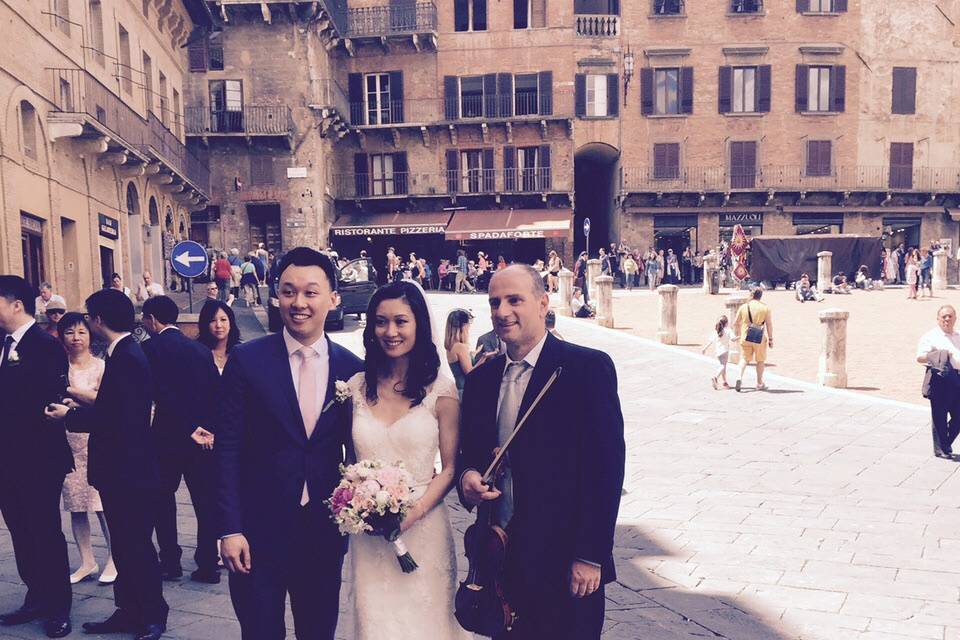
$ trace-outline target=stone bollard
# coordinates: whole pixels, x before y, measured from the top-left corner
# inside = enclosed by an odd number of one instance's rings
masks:
[[[750,296],[742,292],[729,295],[724,303],[727,313],[728,321],[728,325],[735,334],[737,333],[736,321],[737,311],[742,305],[750,300]],[[740,356],[740,347],[739,342],[735,340],[731,340],[728,356],[728,364],[738,364]]]
[[[596,295],[595,282],[597,277],[601,275],[601,264],[599,259],[589,259],[587,263],[586,283],[587,291],[585,291],[585,299],[593,300]]]
[[[571,304],[574,286],[573,287],[574,277],[573,272],[563,267],[559,273],[559,299],[556,311],[559,316],[572,316]]]
[[[818,260],[817,283],[817,289],[821,295],[832,289],[832,257],[833,253],[829,251],[822,251],[817,254]]]
[[[601,326],[609,328],[613,328],[614,324],[613,313],[613,288],[614,278],[610,276],[602,275],[596,278],[595,283],[597,295],[595,299],[596,321]]]
[[[947,266],[947,251],[943,249],[938,249],[933,253],[932,286],[932,290],[946,290],[948,285]]]
[[[667,285],[657,286],[659,314],[659,323],[657,337],[660,343],[672,345],[676,345],[678,341],[677,332],[677,301],[679,288],[675,285]]]
[[[846,343],[847,323],[849,315],[848,311],[832,308],[820,312],[819,317],[822,329],[821,351],[819,360],[818,383],[822,386],[836,388],[847,388],[846,357]]]

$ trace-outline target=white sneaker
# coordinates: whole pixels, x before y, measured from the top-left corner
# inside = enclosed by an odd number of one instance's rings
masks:
[[[107,585],[115,582],[118,574],[114,563],[111,558],[105,567],[103,572],[100,575],[98,581],[101,585]]]
[[[84,580],[99,570],[99,566],[95,564],[90,567],[84,567],[82,566],[70,576],[70,584],[76,584]]]

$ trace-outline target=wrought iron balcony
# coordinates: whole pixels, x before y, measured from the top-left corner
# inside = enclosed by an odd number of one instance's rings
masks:
[[[722,167],[656,167],[624,168],[624,189],[628,192],[724,192],[740,190],[772,191],[837,192],[902,192],[943,193],[960,191],[960,168],[849,166],[831,168],[825,171],[811,170],[803,166],[764,166],[754,170],[732,170]]]
[[[508,120],[512,122],[549,117],[572,117],[572,102],[566,94],[521,92],[510,96],[463,95],[458,98],[409,99],[390,101],[382,103],[352,102],[349,106],[350,125],[356,127],[378,127],[404,125],[420,125],[439,122],[458,121]]]
[[[393,172],[382,175],[349,173],[333,175],[333,184],[337,199],[372,199],[467,195],[524,194],[564,193],[572,190],[571,177],[554,175],[550,167],[533,168],[456,170],[433,173]]]
[[[197,136],[219,135],[224,136],[236,135],[243,136],[269,136],[290,137],[294,131],[291,109],[284,105],[264,105],[260,106],[246,106],[239,110],[221,109],[213,109],[206,107],[186,107],[186,135]]]
[[[380,37],[419,34],[435,34],[437,30],[437,6],[432,2],[404,2],[402,3],[393,3],[388,6],[358,7],[349,9],[347,13],[347,23],[346,38]]]
[[[620,18],[616,15],[575,15],[576,35],[581,37],[602,38],[610,38],[620,36]]]
[[[210,188],[209,169],[152,113],[145,119],[94,77],[83,69],[49,69],[52,81],[53,110],[49,117],[51,123],[67,127],[65,136],[95,138],[97,132],[104,133],[129,152],[142,156],[144,162],[159,161],[198,190],[206,198]]]

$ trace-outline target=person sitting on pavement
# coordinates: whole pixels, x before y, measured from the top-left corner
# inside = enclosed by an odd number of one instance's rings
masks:
[[[861,265],[855,276],[855,283],[856,287],[865,290],[873,290],[873,281],[870,277],[869,268],[865,265]]]
[[[582,290],[576,287],[573,291],[573,296],[571,302],[571,310],[575,317],[582,318],[591,318],[595,316],[595,311],[592,305],[584,301]]]
[[[815,301],[819,302],[823,300],[823,296],[817,291],[816,286],[811,283],[808,273],[801,274],[801,279],[795,283],[795,291],[796,299],[802,302],[811,301]]]
[[[832,280],[832,292],[835,294],[852,294],[852,289],[848,282],[844,272],[840,271]]]

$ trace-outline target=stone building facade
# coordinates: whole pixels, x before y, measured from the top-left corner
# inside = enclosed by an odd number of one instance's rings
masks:
[[[960,192],[957,116],[950,107],[956,88],[955,28],[960,2],[832,0],[729,0],[707,3],[684,0],[464,0],[385,3],[381,0],[326,0],[315,3],[242,3],[213,3],[218,24],[209,39],[190,47],[196,63],[188,81],[188,133],[193,147],[211,162],[213,196],[209,210],[193,214],[196,237],[212,245],[247,250],[262,241],[275,250],[306,242],[356,256],[362,248],[380,257],[388,246],[437,258],[454,256],[457,248],[530,261],[555,248],[569,261],[584,247],[583,221],[591,218],[590,248],[620,240],[635,248],[708,249],[729,236],[737,223],[753,234],[786,235],[829,232],[867,234],[913,245],[944,239],[956,249]]]
[[[6,36],[0,42],[0,207],[0,272],[23,274],[34,286],[49,280],[73,309],[81,308],[83,299],[117,272],[132,289],[147,269],[159,281],[168,280],[168,254],[173,242],[189,235],[190,209],[202,206],[209,197],[209,177],[205,165],[186,150],[183,126],[184,78],[187,60],[184,45],[196,27],[209,25],[212,19],[205,4],[191,0],[57,0],[39,3],[17,0],[0,8]]]

